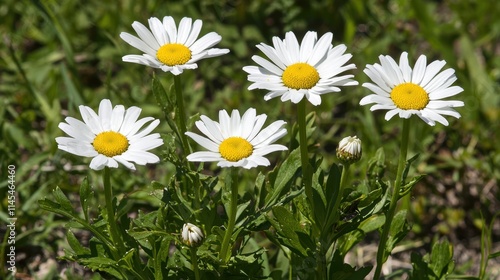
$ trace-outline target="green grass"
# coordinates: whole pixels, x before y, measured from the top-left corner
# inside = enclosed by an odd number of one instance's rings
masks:
[[[78,106],[84,104],[96,109],[101,99],[110,98],[114,104],[139,105],[145,115],[163,118],[151,90],[151,78],[155,72],[167,89],[173,82],[172,76],[143,66],[121,62],[122,55],[139,53],[119,38],[120,32],[132,32],[132,21],[146,22],[149,17],[173,16],[177,22],[184,16],[203,19],[203,32],[216,31],[224,38],[217,47],[230,49],[228,56],[200,61],[198,70],[189,70],[182,75],[188,115],[204,114],[215,119],[219,110],[257,108],[258,112],[269,114],[269,120],[282,119],[288,122],[290,132],[296,116],[290,116],[291,103],[263,101],[264,91],[247,91],[249,83],[241,67],[254,64],[250,56],[260,53],[255,45],[262,42],[270,45],[272,36],[283,37],[286,31],[292,30],[300,37],[311,29],[321,34],[330,31],[334,33],[334,44],[345,43],[358,69],[353,72],[360,84],[369,79],[362,71],[365,65],[376,63],[380,54],[397,55],[408,50],[411,63],[422,53],[430,60],[445,59],[448,67],[454,68],[463,91],[456,99],[465,101],[465,107],[459,108],[462,118],[450,121],[450,126],[429,127],[422,122],[413,122],[409,155],[420,153],[415,172],[428,174],[415,188],[411,196],[413,231],[408,239],[416,243],[446,237],[454,244],[460,244],[469,249],[462,254],[479,255],[480,249],[481,217],[488,223],[500,209],[500,194],[498,185],[500,160],[500,83],[500,2],[467,0],[429,1],[412,0],[372,1],[357,0],[349,1],[164,1],[7,1],[0,3],[0,96],[0,221],[0,232],[4,232],[7,219],[7,165],[16,165],[18,236],[18,271],[34,278],[45,270],[42,264],[55,259],[67,245],[62,217],[40,210],[37,201],[48,196],[57,185],[76,202],[80,181],[87,175],[96,188],[103,183],[96,172],[88,172],[88,161],[58,150],[54,138],[63,134],[56,126],[67,116],[79,117]],[[335,162],[335,148],[339,140],[346,135],[357,135],[363,142],[363,167],[381,146],[386,151],[387,165],[395,169],[399,143],[400,121],[384,121],[382,112],[373,113],[357,104],[369,91],[360,86],[345,88],[342,92],[325,95],[321,106],[307,108],[317,113],[313,140],[324,159],[324,169]],[[120,169],[113,173],[113,182],[123,194],[134,197],[143,209],[153,208],[142,191],[152,180],[166,182],[175,171],[175,166],[166,162],[156,166],[138,167],[137,176],[129,176],[129,171]],[[41,279],[55,278],[61,273],[84,279],[93,273],[76,268],[62,273],[63,268],[72,268],[74,264],[63,262],[58,264],[51,263],[53,271]],[[457,258],[457,273],[476,274],[478,264],[469,269]],[[498,271],[498,259],[489,262]],[[157,130],[169,131],[163,122]],[[430,245],[417,248],[429,253]],[[493,231],[493,240],[500,238],[498,231]],[[248,178],[256,177],[257,171],[252,170]],[[366,170],[352,172],[361,176]]]

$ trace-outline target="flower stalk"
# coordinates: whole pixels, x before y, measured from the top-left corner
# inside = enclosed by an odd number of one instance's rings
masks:
[[[187,129],[186,120],[186,114],[183,95],[182,89],[182,85],[180,75],[174,75],[174,83],[178,113],[176,117],[179,121],[180,130],[180,134],[183,150],[185,154],[191,153],[191,149],[186,136]]]
[[[103,179],[105,199],[106,209],[110,235],[113,244],[118,250],[118,257],[124,254],[126,250],[120,234],[119,234],[115,218],[115,214],[113,200],[112,189],[110,181],[110,172],[109,167],[106,166],[104,169]]]
[[[374,279],[379,279],[380,277],[382,266],[386,259],[388,253],[391,253],[386,251],[386,245],[392,221],[394,217],[398,202],[400,198],[400,190],[402,183],[402,176],[405,165],[407,154],[409,138],[409,119],[403,119],[402,141],[401,142],[397,171],[393,192],[390,204],[389,209],[386,215],[386,219],[380,239],[377,255],[377,264],[376,269],[374,275]]]
[[[312,185],[312,173],[309,162],[307,142],[306,125],[306,100],[303,99],[298,103],[297,108],[299,132],[299,142],[301,157],[302,173],[302,177],[306,195],[310,206],[312,211],[313,200]]]
[[[234,230],[236,219],[237,206],[238,192],[238,168],[231,167],[230,181],[229,179],[230,186],[228,186],[231,190],[230,204],[228,225],[225,233],[219,254],[219,258],[224,264],[228,262],[231,256],[231,250],[232,246],[230,246],[231,240],[232,235]]]

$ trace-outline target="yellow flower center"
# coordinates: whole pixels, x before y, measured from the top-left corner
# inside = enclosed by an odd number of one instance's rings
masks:
[[[236,162],[242,159],[249,157],[253,152],[253,146],[246,140],[240,137],[231,137],[226,139],[221,143],[219,147],[219,151],[222,157],[227,160],[232,162]]]
[[[319,74],[315,68],[310,65],[306,63],[296,63],[287,67],[284,71],[282,75],[282,80],[285,86],[289,88],[300,90],[298,89],[311,89],[316,85],[320,78]]]
[[[98,134],[94,139],[92,144],[95,150],[100,154],[110,157],[123,154],[128,149],[129,145],[128,139],[123,135],[119,133],[112,131],[103,132]]]
[[[429,97],[426,91],[420,86],[416,84],[412,83],[403,83],[393,88],[390,94],[390,97],[396,106],[401,109],[406,110],[421,110],[425,108],[429,102]]]
[[[187,47],[181,44],[175,43],[169,43],[164,45],[159,48],[156,54],[158,60],[166,65],[170,66],[181,65],[187,63],[191,58],[191,50]]]

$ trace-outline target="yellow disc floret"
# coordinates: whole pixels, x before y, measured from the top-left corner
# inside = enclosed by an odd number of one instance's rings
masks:
[[[232,162],[236,162],[242,159],[249,157],[253,152],[253,146],[246,140],[240,137],[230,137],[221,142],[219,147],[219,151],[222,157],[227,160]]]
[[[157,59],[164,64],[169,66],[182,65],[186,63],[190,60],[192,55],[191,50],[187,47],[181,44],[175,43],[169,43],[164,45],[159,48],[156,54]]]
[[[310,65],[306,63],[296,63],[287,67],[284,71],[282,75],[282,81],[286,87],[298,90],[301,89],[311,89],[316,85],[320,78],[318,71]]]
[[[390,97],[396,106],[401,109],[406,110],[421,110],[425,108],[429,102],[429,97],[426,91],[420,86],[416,84],[412,83],[404,83],[400,84],[393,88],[390,94]]]
[[[129,145],[128,139],[123,135],[117,132],[112,131],[103,132],[98,134],[94,139],[92,144],[95,150],[100,154],[102,154],[108,157],[111,157],[123,154],[128,149]]]

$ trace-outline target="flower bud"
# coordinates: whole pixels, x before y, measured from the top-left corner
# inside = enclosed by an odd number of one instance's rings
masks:
[[[186,223],[183,227],[182,234],[182,239],[185,244],[191,247],[195,247],[199,246],[203,242],[204,236],[202,230],[198,227],[190,223]]]
[[[360,160],[362,153],[361,140],[356,137],[358,136],[349,136],[344,138],[340,141],[339,145],[336,151],[336,155],[341,162],[345,164],[349,164],[354,163]]]

